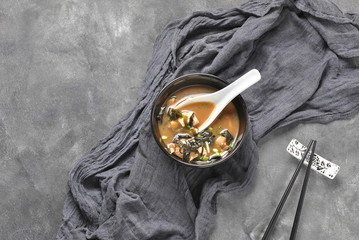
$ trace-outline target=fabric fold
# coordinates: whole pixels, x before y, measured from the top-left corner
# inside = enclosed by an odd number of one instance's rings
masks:
[[[244,190],[249,183],[258,161],[257,142],[270,131],[290,124],[307,121],[316,122],[326,122],[351,116],[359,111],[359,72],[358,68],[359,46],[358,14],[345,15],[333,4],[327,1],[290,0],[262,1],[250,1],[238,8],[196,12],[184,19],[174,21],[166,27],[156,40],[152,59],[149,64],[136,107],[125,116],[112,130],[109,135],[100,141],[74,165],[69,176],[69,193],[64,206],[62,223],[56,239],[208,239],[214,223],[217,195],[223,192]],[[257,68],[262,74],[261,81],[243,93],[250,117],[249,130],[243,145],[237,153],[225,163],[209,169],[197,169],[184,166],[168,158],[158,147],[152,135],[149,119],[152,103],[163,87],[180,75],[196,72],[215,74],[230,83],[252,68]]]

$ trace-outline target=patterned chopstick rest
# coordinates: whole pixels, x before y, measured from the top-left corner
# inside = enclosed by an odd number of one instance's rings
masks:
[[[314,156],[313,165],[312,163],[311,169],[331,179],[334,179],[338,172],[339,172],[340,168],[338,165],[331,162],[320,156],[315,153]],[[307,148],[306,146],[305,146],[296,139],[292,139],[287,148],[287,152],[299,160],[301,160],[301,159],[305,152]],[[304,163],[307,167],[308,161],[310,154],[308,154],[306,159],[305,159]]]

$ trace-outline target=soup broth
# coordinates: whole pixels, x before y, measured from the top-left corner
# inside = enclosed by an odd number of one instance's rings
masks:
[[[229,103],[212,124],[206,129],[198,133],[198,127],[206,120],[213,110],[215,106],[211,103],[207,102],[195,103],[187,105],[179,109],[175,109],[176,104],[188,97],[201,94],[210,93],[218,90],[204,86],[191,86],[179,90],[169,97],[161,108],[161,113],[157,116],[160,141],[169,153],[174,155],[185,161],[191,162],[198,161],[210,161],[222,158],[232,150],[233,145],[240,133],[240,122],[238,117],[238,113],[233,103]]]

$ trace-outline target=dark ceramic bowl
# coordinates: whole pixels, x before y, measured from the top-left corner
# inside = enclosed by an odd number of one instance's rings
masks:
[[[222,89],[228,85],[228,83],[217,77],[212,75],[199,73],[195,73],[179,77],[163,88],[159,95],[156,99],[153,105],[151,115],[151,125],[153,134],[155,139],[157,143],[164,153],[172,159],[186,165],[196,167],[202,168],[207,167],[211,167],[224,162],[232,156],[241,146],[247,132],[247,126],[248,118],[247,109],[245,103],[243,99],[240,95],[231,101],[235,106],[237,110],[239,116],[240,124],[240,129],[232,150],[226,156],[214,161],[208,163],[204,162],[202,163],[204,164],[192,163],[184,161],[180,158],[172,154],[167,151],[159,140],[160,136],[156,116],[158,116],[160,109],[168,98],[173,95],[173,93],[185,87],[192,86],[207,86],[218,89]]]

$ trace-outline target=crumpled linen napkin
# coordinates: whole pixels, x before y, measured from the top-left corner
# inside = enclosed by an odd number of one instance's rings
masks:
[[[358,67],[359,47],[359,16],[355,14],[343,15],[336,6],[328,1],[290,0],[249,1],[238,8],[205,12],[196,12],[186,18],[169,23],[157,39],[152,58],[135,108],[126,115],[113,129],[108,136],[100,141],[74,165],[69,177],[69,192],[64,205],[63,216],[57,239],[208,239],[214,221],[213,216],[216,210],[216,196],[222,192],[242,190],[247,186],[258,160],[256,143],[271,130],[293,123],[307,121],[323,123],[353,115],[359,108],[359,71]],[[151,104],[161,89],[175,78],[187,73],[200,72],[213,74],[231,82],[252,68],[256,68],[262,73],[262,80],[242,94],[247,104],[251,128],[241,149],[227,162],[209,169],[196,169],[184,166],[166,157],[156,144],[150,129],[150,116]]]

